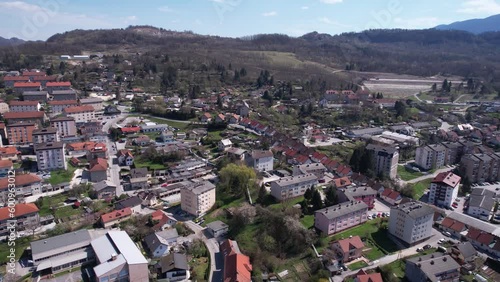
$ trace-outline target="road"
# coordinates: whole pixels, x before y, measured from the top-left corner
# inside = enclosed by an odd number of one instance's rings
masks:
[[[417,95],[421,93],[419,92],[415,93],[413,96],[420,102],[425,102],[419,98],[421,97],[417,97],[419,96]]]
[[[179,123],[190,124],[196,124],[205,125],[209,123],[204,122],[197,122],[181,120],[177,120],[169,119],[161,117],[153,116],[146,114],[140,114],[140,117],[144,117],[146,119],[149,117],[156,119],[163,120],[169,122]]]
[[[405,182],[411,184],[412,184],[431,178],[433,178],[442,172],[447,172],[452,170],[456,167],[454,166],[450,166],[452,167],[447,167],[436,170],[434,173],[425,175],[422,176],[408,181]]]

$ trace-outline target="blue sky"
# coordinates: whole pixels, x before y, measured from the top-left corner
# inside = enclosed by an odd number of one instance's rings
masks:
[[[122,28],[132,25],[151,25],[179,31],[190,30],[200,34],[204,34],[237,37],[262,33],[282,33],[294,36],[299,36],[312,31],[334,34],[352,31],[359,31],[372,28],[403,28],[414,29],[429,28],[440,24],[473,18],[481,18],[500,13],[500,0],[320,0],[144,0],[140,1],[116,0],[28,0],[22,1],[0,0],[0,37],[16,37],[28,40],[44,40],[56,33],[77,29]]]

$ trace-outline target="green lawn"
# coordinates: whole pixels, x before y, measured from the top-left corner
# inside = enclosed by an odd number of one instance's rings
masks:
[[[59,194],[58,194],[48,197],[43,197],[42,207],[39,208],[39,214],[40,216],[44,216],[52,214],[51,210],[50,209],[51,206],[57,207],[63,203],[67,198],[67,195],[63,193]]]
[[[390,263],[386,265],[381,267],[383,277],[392,277],[392,276],[396,277],[398,281],[402,281],[405,276],[405,262],[402,260],[397,260],[395,261]],[[385,279],[384,279],[384,281],[389,281]]]
[[[281,202],[269,205],[270,209],[281,210],[286,207],[291,207],[296,204],[298,204],[304,200],[304,197],[302,196],[291,199]]]
[[[410,171],[406,169],[403,165],[398,165],[397,172],[401,179],[405,181],[408,181],[419,177],[424,175],[423,173],[419,172]]]
[[[359,261],[354,263],[353,263],[347,266],[351,270],[357,270],[367,266],[369,265],[364,261]]]
[[[186,123],[174,121],[169,121],[154,117],[146,115],[140,115],[134,114],[136,115],[129,115],[129,117],[143,117],[143,118],[155,123],[160,124],[166,124],[168,125],[179,129],[182,130],[186,129],[189,125],[189,123]]]
[[[305,228],[309,229],[313,227],[314,225],[314,215],[307,215],[300,219],[300,221],[304,226]]]
[[[189,264],[192,269],[192,274],[194,277],[196,281],[207,281],[207,279],[205,279],[205,273],[207,269],[209,266],[207,257],[202,257],[200,258],[196,258],[192,260]]]
[[[31,241],[32,241],[32,237],[30,236],[26,236],[28,237],[17,238],[15,241],[15,250],[16,260],[18,260],[21,256],[26,248],[29,246]],[[7,257],[10,253],[10,249],[14,246],[10,246],[6,243],[2,242],[0,245],[0,265],[2,265],[8,262],[8,258]],[[24,232],[28,232],[30,231],[26,231]]]
[[[141,168],[145,167],[149,169],[150,170],[154,170],[152,169],[159,170],[166,169],[166,168],[163,164],[159,164],[149,161],[145,162],[139,159],[136,159],[134,162],[134,166],[137,168]]]
[[[68,163],[67,168],[67,170],[61,170],[51,171],[51,176],[49,179],[49,183],[53,185],[60,184],[66,182],[70,182],[72,179],[74,175],[76,168],[72,166],[72,165]]]
[[[430,184],[431,183],[433,179],[431,178],[415,183],[413,186],[414,194],[414,199],[420,199],[423,195],[425,190],[429,188]]]
[[[81,214],[83,210],[81,209],[83,208],[74,208],[73,205],[69,205],[71,206],[67,206],[61,207],[56,209],[55,214],[55,218],[63,218]]]
[[[218,141],[222,140],[224,138],[220,135],[223,131],[218,130],[216,131],[208,131],[207,134],[210,139],[217,142]]]

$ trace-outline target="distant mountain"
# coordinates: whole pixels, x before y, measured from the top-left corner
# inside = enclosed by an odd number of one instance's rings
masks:
[[[4,46],[13,45],[13,46],[20,45],[24,43],[25,43],[25,41],[17,38],[12,38],[8,39],[1,37],[0,38],[0,46]]]
[[[487,32],[493,32],[500,31],[500,14],[492,16],[482,19],[474,19],[452,23],[448,25],[440,25],[434,28],[436,29],[443,30],[460,30],[470,32],[476,34]]]

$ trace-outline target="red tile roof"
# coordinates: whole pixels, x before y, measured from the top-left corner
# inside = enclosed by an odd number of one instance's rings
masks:
[[[24,186],[30,184],[38,182],[41,182],[42,180],[41,178],[34,174],[16,174],[14,184],[18,187]],[[0,190],[3,190],[8,188],[9,180],[9,178],[3,178],[1,179],[0,180]]]
[[[15,88],[26,88],[30,87],[35,88],[39,88],[41,87],[41,83],[39,82],[15,82],[14,85]]]
[[[457,232],[461,232],[465,230],[465,224],[461,222],[454,220],[450,218],[446,217],[442,222],[441,225],[448,228],[453,230]]]
[[[140,131],[141,129],[142,128],[135,126],[137,127],[125,127],[121,128],[122,133],[135,133]]]
[[[8,112],[3,114],[5,119],[28,119],[33,118],[37,119],[39,118],[43,118],[45,113],[42,111],[29,111],[27,112]]]
[[[108,166],[108,164],[106,160],[101,158],[97,158],[90,161],[90,172],[105,171],[107,170]]]
[[[13,164],[11,160],[0,160],[0,168],[9,168],[13,166]]]
[[[35,204],[33,203],[25,203],[21,204],[16,204],[15,207],[15,211],[14,213],[15,217],[19,217],[25,215],[38,212],[39,210]],[[0,221],[11,219],[10,214],[9,207],[2,207],[4,208],[0,208]]]
[[[47,82],[46,85],[46,87],[70,87],[71,85],[71,83],[69,82]]]
[[[8,146],[6,147],[0,147],[0,155],[13,155],[20,154],[16,147],[12,146]]]
[[[32,81],[55,81],[57,79],[57,75],[53,75],[51,76],[37,76],[33,77]]]
[[[85,150],[89,151],[95,148],[96,147],[101,147],[105,148],[106,146],[106,144],[105,143],[101,143],[89,141],[87,142],[79,142],[67,144],[67,149],[70,151],[80,151]]]
[[[492,234],[484,232],[484,231],[473,228],[470,228],[466,236],[468,238],[483,244],[488,245],[492,243],[494,238],[494,237]]]
[[[46,76],[46,72],[33,72],[27,71],[22,73],[24,77],[25,76]]]
[[[9,104],[11,106],[35,106],[39,104],[39,102],[37,101],[22,101],[12,100],[14,101],[10,101]]]
[[[23,81],[27,82],[31,79],[29,77],[25,76],[8,76],[3,78],[4,81]]]
[[[351,185],[352,184],[349,178],[347,177],[343,177],[341,178],[333,179],[333,180],[335,187],[339,188]]]
[[[392,199],[392,200],[396,200],[400,195],[400,193],[396,191],[389,188],[385,188],[382,194],[382,196]]]
[[[353,237],[340,240],[337,241],[339,244],[341,248],[344,253],[348,253],[351,249],[360,249],[364,248],[365,245],[364,244],[361,240],[360,236],[353,236]]]
[[[70,107],[63,109],[64,112],[68,114],[73,113],[90,112],[91,112],[95,111],[94,107],[93,107],[89,105],[85,105],[83,106],[76,106]]]
[[[133,156],[131,152],[129,151],[131,150],[122,149],[124,150],[119,150],[117,154],[118,157],[123,156],[129,156],[133,158]]]
[[[106,214],[101,215],[101,220],[103,223],[107,223],[113,221],[123,218],[128,217],[132,215],[132,211],[130,207],[128,207],[126,208],[121,210],[117,210]]]
[[[369,274],[362,270],[360,270],[356,275],[357,281],[360,282],[384,282],[380,273],[373,273]]]
[[[224,282],[251,282],[251,272],[253,268],[250,262],[250,258],[248,256],[238,253],[232,253],[225,257],[224,268]]]
[[[439,173],[433,180],[432,183],[443,183],[449,186],[453,187],[457,186],[460,182],[461,181],[461,177],[451,172],[441,172],[443,173]]]

